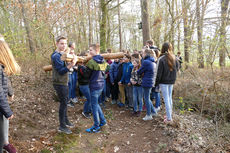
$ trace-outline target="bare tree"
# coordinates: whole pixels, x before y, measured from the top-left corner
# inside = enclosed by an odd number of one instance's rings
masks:
[[[145,45],[146,41],[150,39],[150,32],[149,17],[149,12],[148,8],[149,10],[149,5],[148,0],[140,0],[141,4],[142,20],[142,27],[143,41],[143,45]]]

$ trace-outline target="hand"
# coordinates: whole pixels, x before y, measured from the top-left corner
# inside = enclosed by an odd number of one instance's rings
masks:
[[[131,86],[131,83],[128,83],[128,86]]]
[[[14,101],[14,95],[13,95],[9,97],[9,101]]]
[[[122,85],[121,81],[120,83],[119,81],[118,85]]]
[[[111,84],[114,85],[114,83]]]
[[[14,115],[12,115],[8,118],[6,119],[10,120],[14,118]]]

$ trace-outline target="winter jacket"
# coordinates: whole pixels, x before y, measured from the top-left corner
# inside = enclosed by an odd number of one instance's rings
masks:
[[[9,80],[8,78],[4,72],[4,66],[0,64],[0,115],[4,115],[7,119],[8,118],[13,114],[12,110],[11,110],[8,102],[7,95],[12,96],[13,94],[11,89],[13,89],[9,86],[10,84],[9,85]]]
[[[156,85],[163,84],[174,84],[176,80],[177,72],[179,68],[179,64],[177,59],[176,59],[173,69],[173,71],[170,71],[167,60],[167,57],[164,55],[162,56],[158,59],[157,66],[157,72],[156,81]]]
[[[154,86],[154,58],[148,56],[146,57],[145,57],[140,69],[137,72],[138,75],[143,75],[142,80],[142,87],[146,87],[150,88]]]
[[[56,85],[63,85],[68,86],[68,74],[69,70],[66,66],[66,63],[65,62],[61,60],[61,53],[55,51],[51,56],[52,66],[53,67],[52,70],[53,75],[52,76],[53,84]]]
[[[129,80],[133,79],[132,80],[137,82],[137,83],[133,85],[135,86],[141,86],[142,82],[142,80],[141,76],[137,74],[137,71],[133,71],[131,74],[131,79]],[[131,82],[131,81],[130,80],[130,82]]]
[[[104,58],[100,55],[95,55],[90,61],[89,60],[87,64],[86,65],[86,66],[89,70],[90,77],[89,86],[90,90],[99,90],[104,88],[104,81],[105,71],[107,67],[108,64],[104,61]]]
[[[78,81],[79,85],[85,85],[89,84],[90,74],[89,73],[89,69],[88,71],[87,67],[80,65],[78,65],[77,74],[78,72]]]
[[[117,76],[115,80],[115,81],[119,82],[121,80],[123,71],[123,67],[124,63],[119,63],[118,68]]]
[[[114,83],[115,80],[117,76],[118,72],[119,62],[113,62],[110,67],[109,73],[110,75],[110,82],[113,83]]]
[[[122,76],[120,81],[122,84],[126,84],[130,83],[131,74],[133,67],[132,63],[130,62],[126,63],[124,63],[123,66]]]

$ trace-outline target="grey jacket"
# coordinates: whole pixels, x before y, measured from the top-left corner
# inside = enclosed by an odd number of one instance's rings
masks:
[[[11,96],[13,95],[13,91],[11,85],[11,84],[8,78],[4,72],[4,66],[0,64],[0,115],[4,115],[7,119],[8,118],[13,114],[12,110],[11,110],[8,102],[7,95]]]

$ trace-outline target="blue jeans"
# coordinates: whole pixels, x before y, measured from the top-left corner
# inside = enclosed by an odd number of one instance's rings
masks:
[[[128,107],[133,107],[133,86],[130,86],[126,84],[125,87],[126,96],[127,100],[126,105],[130,106]]]
[[[154,108],[152,103],[150,99],[150,93],[152,88],[144,87],[143,86],[144,94],[144,98],[146,105],[147,114],[148,116],[152,114],[152,113],[156,113],[155,108]]]
[[[106,80],[104,80],[104,87],[100,96],[99,97],[99,104],[103,103],[101,104],[104,105],[105,105],[104,102],[105,104],[106,92]]]
[[[105,123],[106,121],[106,120],[99,104],[98,105],[98,101],[100,94],[101,94],[103,89],[99,89],[101,90],[92,90],[90,91],[91,95],[91,101],[93,116],[94,122],[94,126],[95,128],[99,127],[100,122],[101,123]]]
[[[134,107],[134,111],[137,112],[137,109],[140,111],[142,111],[143,103],[143,88],[140,86],[133,86],[133,99]],[[139,110],[137,107],[138,107],[138,101],[139,103]]]
[[[59,112],[59,117],[60,127],[64,128],[66,127],[66,123],[70,122],[69,121],[67,115],[67,110],[68,94],[68,86],[60,85],[53,85],[56,92],[58,96],[60,101]]]
[[[167,120],[172,120],[172,111],[173,105],[172,98],[173,84],[160,84],[161,91],[164,99],[166,110]]]
[[[84,113],[88,113],[92,112],[91,102],[91,98],[90,93],[89,85],[79,85],[79,88],[82,93],[86,98],[87,100],[84,104],[83,111]]]
[[[69,88],[69,98],[76,98],[77,96],[76,95],[76,91],[77,77],[77,72],[75,71],[73,71],[72,74],[69,74],[69,80],[68,84]]]

